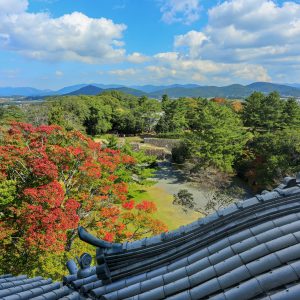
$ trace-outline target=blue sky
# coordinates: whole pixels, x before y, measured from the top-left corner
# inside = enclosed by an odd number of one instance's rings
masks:
[[[289,83],[297,82],[300,74],[300,1],[246,0],[232,0],[224,1],[200,0],[0,0],[0,86],[28,86],[55,89],[71,84],[96,82],[110,84],[114,83],[130,85],[154,84],[190,83],[217,85],[225,85],[233,83],[250,83],[254,81],[267,81]]]

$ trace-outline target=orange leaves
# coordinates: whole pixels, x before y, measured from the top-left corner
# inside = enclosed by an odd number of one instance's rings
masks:
[[[58,169],[56,165],[46,157],[42,157],[44,158],[35,158],[31,159],[28,165],[32,170],[32,173],[37,176],[42,177],[48,177],[48,178],[53,180],[58,178]]]
[[[226,99],[222,98],[217,98],[219,97],[211,99],[211,101],[219,104],[226,104]]]
[[[129,200],[128,185],[132,177],[132,169],[131,165],[137,163],[131,156],[123,154],[120,150],[102,149],[101,144],[95,142],[78,131],[67,132],[57,125],[35,127],[29,124],[21,123],[13,123],[9,129],[3,128],[3,138],[0,145],[0,174],[1,180],[15,180],[17,193],[15,202],[8,212],[12,216],[0,222],[0,228],[6,228],[6,239],[14,233],[19,239],[19,248],[29,248],[35,251],[63,251],[70,242],[68,233],[80,224],[98,232],[100,237],[108,241],[122,241],[160,232],[165,230],[164,226],[153,218],[152,214],[156,211],[156,207],[152,202],[144,201],[136,205],[133,200]]]
[[[138,210],[143,211],[149,213],[153,213],[157,211],[157,207],[156,207],[155,203],[148,201],[143,201],[136,206],[136,207]]]
[[[122,205],[122,207],[127,210],[132,210],[134,208],[135,204],[134,200],[130,200],[130,201],[126,202],[125,201]]]
[[[28,188],[24,190],[24,194],[29,200],[29,202],[24,204],[20,210],[20,215],[18,221],[19,226],[26,232],[25,238],[28,246],[36,247],[42,250],[63,250],[67,237],[66,233],[68,229],[76,228],[78,226],[79,218],[77,214],[77,209],[79,208],[80,204],[73,199],[69,199],[65,200],[64,192],[61,186],[58,182],[54,181],[46,185],[35,188]]]
[[[57,207],[62,205],[64,200],[64,191],[61,186],[59,182],[55,181],[53,181],[46,185],[40,186],[36,188],[28,188],[23,191],[24,195],[30,198],[31,202],[46,205],[51,208]]]
[[[243,109],[243,105],[241,101],[235,101],[231,103],[231,105],[234,111],[237,112],[241,112]]]
[[[103,240],[110,242],[113,242],[115,238],[115,234],[110,232],[109,232],[105,233],[105,234],[103,238]]]
[[[132,157],[128,155],[123,155],[122,158],[122,163],[125,164],[132,164],[136,163],[136,160]]]
[[[108,219],[110,223],[114,223],[118,220],[120,213],[120,209],[116,206],[110,206],[108,207],[104,207],[100,210],[100,214],[101,218],[105,218],[105,221],[106,223]]]
[[[102,173],[101,167],[99,167],[99,164],[98,164],[91,159],[89,160],[85,160],[82,165],[82,166],[79,167],[79,170],[85,173],[88,177],[95,178],[100,178]]]

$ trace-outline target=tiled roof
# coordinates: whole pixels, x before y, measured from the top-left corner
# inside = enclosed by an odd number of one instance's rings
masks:
[[[14,276],[10,274],[0,275],[0,299],[5,300],[17,300],[32,299],[36,300],[55,299],[81,299],[79,293],[74,291],[58,282],[54,282],[50,279],[44,279],[41,277],[37,277],[29,279],[26,275]]]
[[[142,300],[171,299],[176,300],[205,299],[224,300],[270,299],[275,300],[300,299],[300,178],[286,178],[283,184],[273,191],[233,204],[226,208],[186,226],[154,237],[128,243],[118,244],[109,243],[98,239],[86,232],[83,228],[79,228],[79,238],[96,247],[97,267],[90,267],[91,257],[84,253],[79,262],[81,267],[78,271],[74,260],[67,263],[71,274],[63,278],[63,288],[58,284],[45,283],[44,286],[51,286],[54,290],[47,290],[41,299],[61,299],[61,295],[53,296],[55,291],[64,289],[69,293],[66,299],[100,299],[119,300],[123,299]],[[9,289],[0,285],[0,292]],[[26,299],[21,297],[8,299]],[[35,279],[38,283],[42,278]],[[35,286],[29,290],[36,290]]]

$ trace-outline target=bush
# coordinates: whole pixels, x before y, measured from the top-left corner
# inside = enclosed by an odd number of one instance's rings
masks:
[[[182,143],[181,142],[178,146],[173,148],[172,151],[172,158],[173,162],[180,164],[184,163],[186,159],[190,156],[189,151],[189,150],[186,144]]]
[[[168,132],[166,133],[158,133],[157,136],[159,138],[177,139],[179,139],[183,137],[183,133],[181,132],[182,133],[174,132]]]
[[[174,198],[173,203],[175,205],[179,205],[183,206],[184,211],[187,211],[187,209],[193,209],[195,208],[195,204],[193,196],[188,190],[184,189],[182,189],[177,194],[174,194]]]

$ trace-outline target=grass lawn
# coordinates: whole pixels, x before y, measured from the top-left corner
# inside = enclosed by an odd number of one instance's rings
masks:
[[[138,143],[142,143],[143,141],[143,139],[139,136],[131,136],[129,137],[125,137],[125,141],[129,143],[134,142]],[[99,135],[94,138],[94,141],[99,142],[106,141],[113,135],[111,134],[101,134],[103,135]],[[119,137],[120,141],[123,141],[123,137],[121,136]]]
[[[146,187],[148,186],[140,186],[140,190],[138,187],[131,193],[136,202],[144,200],[148,200],[154,202],[157,206],[158,211],[154,214],[158,219],[162,221],[168,226],[168,230],[173,230],[183,225],[186,225],[204,216],[200,213],[190,211],[187,213],[184,212],[180,206],[176,206],[172,204],[173,196],[165,192],[164,190],[154,186]]]
[[[132,197],[137,203],[143,200],[151,201],[155,203],[157,207],[157,211],[155,215],[158,219],[164,222],[167,226],[169,230],[173,230],[183,225],[186,225],[204,216],[200,213],[194,212],[189,210],[186,214],[181,207],[172,204],[173,200],[173,196],[168,193],[164,190],[158,187],[154,186],[141,186],[136,184],[132,184],[130,189],[130,193]],[[103,142],[108,140],[111,135],[109,134],[103,134],[93,139],[97,142]],[[127,137],[125,138],[127,142],[136,142],[140,143],[144,140],[138,136],[134,136],[132,137]],[[147,144],[142,144],[141,148],[145,150],[150,149],[166,149]],[[122,137],[119,138],[122,140]]]

